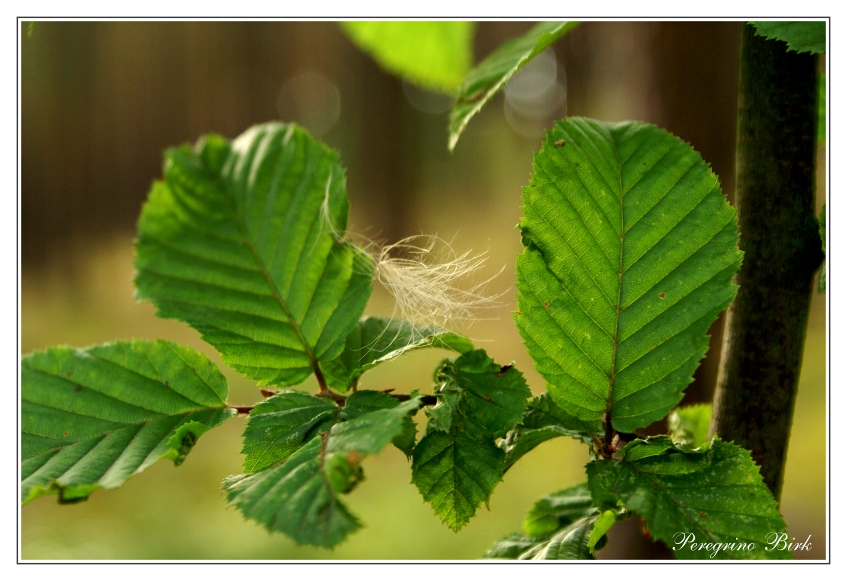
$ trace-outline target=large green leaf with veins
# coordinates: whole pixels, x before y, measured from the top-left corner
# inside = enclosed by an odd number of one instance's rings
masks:
[[[60,503],[84,500],[97,488],[115,488],[159,459],[170,458],[179,466],[202,433],[234,416],[236,410],[226,407],[227,381],[206,357],[188,348],[164,341],[153,342],[137,340],[80,349],[57,347],[27,355],[21,359],[21,493],[23,503],[43,495],[58,493]]]
[[[436,327],[383,317],[369,316],[361,319],[346,338],[344,350],[338,358],[322,366],[325,377],[331,386],[345,390],[357,384],[359,378],[368,370],[380,364],[394,359],[409,351],[424,348],[437,347],[463,353],[473,350],[473,345],[467,338]]]
[[[676,447],[669,437],[661,436],[645,440],[634,440],[620,452],[620,459],[598,460],[587,465],[589,485],[596,503],[604,505],[621,503],[626,509],[642,515],[651,534],[671,547],[679,559],[783,559],[792,557],[789,550],[769,550],[768,542],[787,529],[777,509],[777,504],[762,478],[748,451],[733,444],[714,439],[709,446],[694,451]],[[720,550],[715,551],[715,543],[721,543]]]
[[[251,128],[231,144],[216,135],[203,138],[194,149],[184,146],[167,152],[164,181],[155,184],[141,214],[135,260],[137,296],[158,306],[158,316],[183,320],[202,333],[204,339],[221,351],[223,361],[261,384],[295,385],[319,370],[319,364],[333,360],[341,353],[347,336],[358,320],[371,291],[372,259],[343,239],[348,209],[344,172],[336,153],[315,140],[297,126],[271,123]]]
[[[478,113],[482,108],[507,82],[515,73],[559,38],[577,26],[579,22],[543,22],[538,24],[522,36],[504,43],[475,67],[461,85],[456,102],[450,114],[448,147],[452,151],[470,119]]]
[[[452,94],[464,78],[471,66],[473,57],[472,45],[475,23],[458,21],[350,21],[341,23],[342,28],[358,46],[373,56],[376,61],[388,71],[427,88]]]
[[[678,403],[708,345],[707,328],[737,293],[731,279],[741,263],[735,212],[721,192],[718,180],[700,156],[687,143],[653,126],[633,122],[610,124],[579,118],[569,118],[557,123],[534,160],[531,182],[523,191],[522,241],[526,249],[517,259],[518,310],[514,317],[526,345],[555,402],[568,413],[588,423],[610,415],[613,429],[629,433],[662,418]]]
[[[786,42],[789,49],[797,52],[826,53],[826,23],[822,21],[779,21],[761,22],[757,21],[749,23],[756,28],[756,34],[772,40],[778,40]]]
[[[227,477],[223,486],[229,504],[237,507],[245,516],[262,524],[270,531],[282,532],[300,543],[332,548],[361,526],[358,520],[339,499],[339,495],[350,492],[364,478],[360,463],[366,455],[378,453],[402,433],[407,416],[420,406],[420,398],[415,397],[390,409],[379,409],[345,421],[337,407],[332,427],[307,442],[278,465],[257,472]]]

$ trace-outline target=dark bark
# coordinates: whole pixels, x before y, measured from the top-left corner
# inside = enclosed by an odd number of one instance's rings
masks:
[[[739,90],[736,200],[744,261],[736,280],[741,288],[728,313],[718,387],[715,396],[712,429],[721,438],[751,450],[753,458],[760,466],[764,481],[779,500],[801,364],[812,289],[812,278],[823,257],[814,213],[818,67],[817,55],[789,52],[785,43],[755,36],[753,28],[746,24],[742,35]]]

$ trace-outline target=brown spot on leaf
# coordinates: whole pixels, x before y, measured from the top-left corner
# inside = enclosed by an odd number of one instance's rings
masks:
[[[546,300],[543,304],[545,309],[549,309],[549,304]]]
[[[555,141],[554,144],[557,148],[560,148],[565,145],[565,140],[563,139],[559,139]]]
[[[67,437],[68,435],[69,437],[69,433],[70,432],[67,431],[63,432],[63,436]]]
[[[664,293],[660,293],[659,296],[660,299],[664,299],[666,296],[666,294]]]
[[[364,457],[355,450],[351,450],[348,454],[346,459],[348,463],[351,467],[355,467]]]
[[[701,512],[697,513],[699,514],[700,518],[706,519],[707,517],[707,515]]]

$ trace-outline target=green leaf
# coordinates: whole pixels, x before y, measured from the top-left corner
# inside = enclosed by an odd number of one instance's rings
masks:
[[[587,483],[582,483],[541,498],[528,513],[523,524],[524,531],[530,536],[537,537],[548,535],[563,527],[568,525],[583,517],[590,516],[597,513]]]
[[[594,551],[601,549],[604,535],[618,519],[619,511],[611,510],[599,513],[593,502],[586,482],[541,499],[528,514],[524,523],[525,534],[516,533],[498,541],[482,558],[496,559],[539,560],[594,560]]]
[[[426,434],[414,449],[412,464],[413,482],[445,524],[457,531],[469,521],[480,504],[487,501],[503,474],[505,452],[494,443],[519,421],[531,393],[522,375],[513,365],[499,367],[482,349],[465,353],[454,361],[444,361],[436,373],[438,405],[427,413],[429,420]]]
[[[243,465],[245,472],[256,472],[276,464],[288,457],[312,439],[331,428],[336,419],[338,407],[331,401],[303,393],[291,391],[284,391],[256,405],[251,412],[243,435],[244,441],[241,452],[246,455]]]
[[[584,422],[571,415],[555,404],[552,398],[547,392],[530,401],[520,424],[510,431],[499,444],[506,452],[506,466],[507,470],[519,459],[542,443],[554,438],[564,436],[578,439],[587,444],[592,444],[594,434],[602,434],[602,424],[598,422]]]
[[[401,404],[398,400],[386,393],[366,390],[361,390],[350,395],[346,400],[341,412],[342,419],[353,419],[374,411],[385,409],[392,409]],[[410,459],[416,442],[416,425],[411,416],[418,410],[416,408],[404,417],[402,431],[391,442]]]
[[[818,292],[822,293],[826,291],[826,204],[822,208],[819,224],[819,230],[822,243],[822,248],[824,255],[824,260],[821,266],[820,270],[818,286]]]
[[[322,366],[326,378],[330,385],[342,390],[346,390],[355,385],[362,374],[379,364],[396,358],[409,351],[423,348],[436,347],[463,353],[473,350],[473,344],[464,337],[439,328],[425,325],[419,325],[405,321],[382,317],[369,316],[361,319],[346,338],[344,350],[338,358]]]
[[[473,57],[472,46],[475,23],[456,21],[405,21],[401,22],[381,21],[353,21],[341,23],[342,28],[361,49],[368,53],[386,70],[427,88],[452,94],[470,69]]]
[[[675,409],[667,418],[670,437],[676,444],[693,448],[697,448],[709,442],[709,434],[712,412],[712,406],[708,403],[702,403]]]
[[[789,49],[799,53],[806,52],[821,54],[826,52],[826,23],[822,21],[788,22],[783,21],[775,22],[750,22],[756,29],[756,34],[772,40],[778,40],[786,42]]]
[[[366,455],[378,453],[402,432],[405,418],[420,405],[420,398],[414,398],[391,409],[382,409],[364,414],[348,421],[340,421],[318,438],[314,438],[277,466],[253,473],[228,477],[222,484],[229,504],[237,507],[245,516],[262,524],[270,531],[283,532],[298,543],[332,548],[361,526],[360,522],[339,499],[339,494],[351,492],[364,476],[359,464]]]
[[[96,488],[114,489],[161,458],[171,458],[177,466],[181,464],[202,433],[233,416],[236,411],[226,406],[227,387],[225,378],[206,357],[188,348],[170,342],[134,340],[80,349],[57,347],[27,355],[21,359],[21,491],[23,504],[42,495],[58,493],[60,502],[84,501]]]
[[[443,522],[456,532],[472,518],[481,503],[487,502],[496,485],[502,479],[504,452],[491,441],[479,441],[458,430],[446,432],[436,430],[427,433],[414,449],[412,468],[413,472],[412,481],[419,489],[425,501],[430,503]]]
[[[777,503],[764,483],[748,451],[715,438],[710,446],[694,451],[677,448],[667,436],[661,436],[644,440],[635,440],[620,452],[620,460],[596,460],[587,466],[590,488],[596,502],[604,505],[621,503],[626,509],[641,514],[653,536],[667,544],[679,559],[782,559],[792,557],[788,550],[768,550],[768,540],[787,529],[777,509]]]
[[[449,149],[452,151],[470,119],[478,113],[482,108],[506,83],[516,72],[558,39],[577,26],[579,22],[543,22],[538,24],[521,37],[513,39],[503,44],[474,68],[461,85],[456,102],[450,114],[449,133]]]
[[[272,123],[253,127],[230,144],[216,136],[207,136],[194,149],[184,146],[166,153],[164,181],[155,184],[141,214],[135,260],[137,297],[155,304],[161,317],[186,321],[221,352],[224,362],[260,384],[296,385],[342,352],[346,338],[360,316],[371,291],[372,261],[366,254],[343,239],[348,209],[344,172],[337,155],[296,126]]]
[[[633,122],[608,124],[581,118],[568,118],[557,123],[534,160],[531,182],[523,191],[524,216],[520,224],[525,251],[517,259],[518,309],[514,317],[525,343],[555,402],[565,411],[588,423],[601,420],[608,411],[614,430],[628,433],[664,417],[680,400],[708,346],[707,328],[736,295],[732,279],[741,262],[735,213],[721,193],[717,178],[690,145],[653,126]]]
[[[439,383],[437,394],[444,398],[433,412],[438,415],[439,408],[450,410],[450,422],[447,428],[437,424],[432,429],[462,429],[478,439],[492,439],[502,437],[520,421],[531,393],[520,371],[512,365],[499,367],[482,349],[465,353],[454,361],[445,361],[435,375]]]

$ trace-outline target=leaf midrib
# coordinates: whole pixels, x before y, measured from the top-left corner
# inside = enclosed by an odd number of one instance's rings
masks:
[[[617,141],[614,134],[610,132],[612,146],[618,165],[618,183],[620,214],[620,239],[618,273],[618,290],[617,303],[615,307],[615,317],[614,330],[611,337],[613,346],[612,363],[609,375],[609,389],[606,404],[606,432],[610,428],[614,431],[611,414],[614,392],[614,384],[617,366],[621,309],[622,295],[622,284],[624,257],[624,242],[626,234],[624,218],[624,191],[622,179],[623,175],[623,163],[618,152]],[[610,433],[605,433],[605,437],[610,444],[612,436]]]
[[[289,323],[294,330],[303,347],[306,354],[309,359],[313,372],[317,375],[321,375],[317,360],[310,346],[303,335],[298,324],[282,298],[280,292],[267,269],[258,252],[246,226],[233,204],[227,184],[216,174],[214,179],[220,186],[224,194],[223,198],[230,214],[239,229],[246,244],[252,254],[261,274],[265,279],[269,286],[275,299],[288,319]]]

